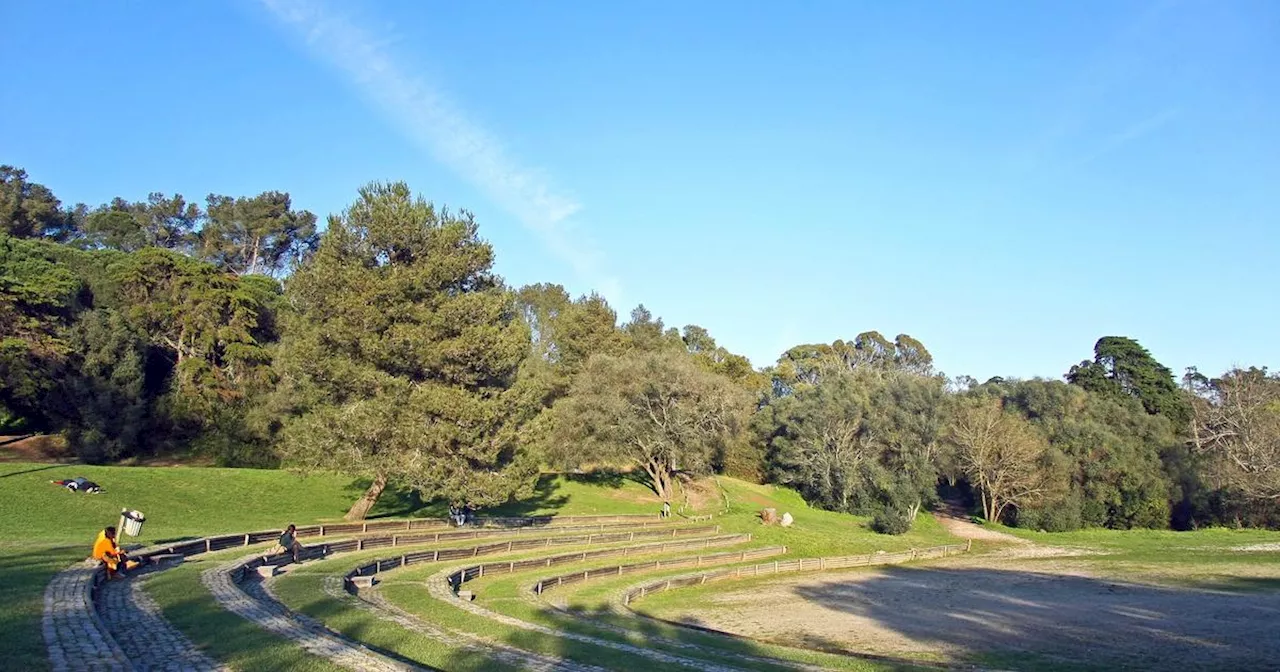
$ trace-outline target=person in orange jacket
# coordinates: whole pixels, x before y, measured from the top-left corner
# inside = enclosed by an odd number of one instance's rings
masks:
[[[125,571],[129,568],[129,562],[126,553],[120,549],[116,540],[116,527],[108,526],[98,534],[93,547],[92,558],[100,561],[106,567],[108,579],[117,578],[124,575]]]

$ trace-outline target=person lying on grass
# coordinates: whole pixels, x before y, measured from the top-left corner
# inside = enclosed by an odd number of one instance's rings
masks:
[[[92,494],[102,494],[103,490],[99,485],[83,477],[79,477],[69,480],[55,480],[50,482],[63,487],[72,492],[86,492]]]
[[[302,546],[296,539],[296,528],[294,524],[290,524],[283,532],[278,541],[276,546],[269,551],[269,555],[273,555],[281,553],[291,553],[293,563],[300,563],[300,553]]]
[[[142,563],[128,559],[127,553],[120,549],[116,539],[116,527],[108,526],[98,534],[93,547],[92,558],[101,562],[106,568],[108,579],[123,578],[127,571],[135,568]]]

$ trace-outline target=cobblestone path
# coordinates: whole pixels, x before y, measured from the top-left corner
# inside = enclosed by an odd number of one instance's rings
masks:
[[[238,586],[231,580],[230,571],[240,562],[236,561],[212,568],[202,573],[202,581],[222,607],[233,612],[269,631],[293,641],[312,654],[325,658],[342,667],[363,672],[398,672],[427,669],[391,659],[331,631],[312,619],[293,613],[261,590],[260,582],[255,579],[247,579],[243,586]]]
[[[159,607],[144,590],[144,577],[136,576],[128,579],[107,582],[100,587],[98,598],[100,616],[108,631],[138,672],[181,671],[210,672],[228,669],[197,650],[187,638],[164,619]]]
[[[96,569],[95,565],[82,562],[61,571],[46,585],[42,630],[48,650],[51,667],[54,672],[127,672],[134,669],[124,652],[112,638],[98,615],[93,602],[92,594]]]

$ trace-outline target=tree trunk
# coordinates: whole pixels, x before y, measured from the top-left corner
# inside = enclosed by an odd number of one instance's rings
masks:
[[[258,263],[260,247],[260,237],[254,237],[253,248],[250,261],[247,269],[246,274],[253,274],[256,270]]]
[[[665,502],[669,501],[670,491],[664,467],[652,461],[648,461],[644,466],[646,473],[650,476],[653,486],[655,492],[661,500]]]
[[[357,521],[364,520],[385,488],[387,483],[387,479],[385,475],[379,473],[375,478],[373,482],[360,499],[355,502],[344,517],[344,520],[351,521]]]

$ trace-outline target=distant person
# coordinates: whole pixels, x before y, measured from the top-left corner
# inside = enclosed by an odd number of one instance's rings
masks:
[[[56,480],[51,482],[57,485],[64,487],[70,491],[75,492],[84,492],[92,494],[101,494],[102,490],[99,485],[83,477],[78,477],[70,480]]]
[[[669,501],[664,501],[663,503],[661,517],[665,519],[670,517],[670,505]]]
[[[92,558],[101,562],[106,568],[108,580],[123,577],[130,567],[127,554],[119,548],[116,538],[116,527],[108,526],[98,534],[93,547]]]
[[[285,553],[291,554],[293,563],[300,563],[300,553],[302,549],[302,545],[296,540],[296,528],[294,524],[290,524],[283,532],[280,537],[275,548],[273,548],[270,554]]]

